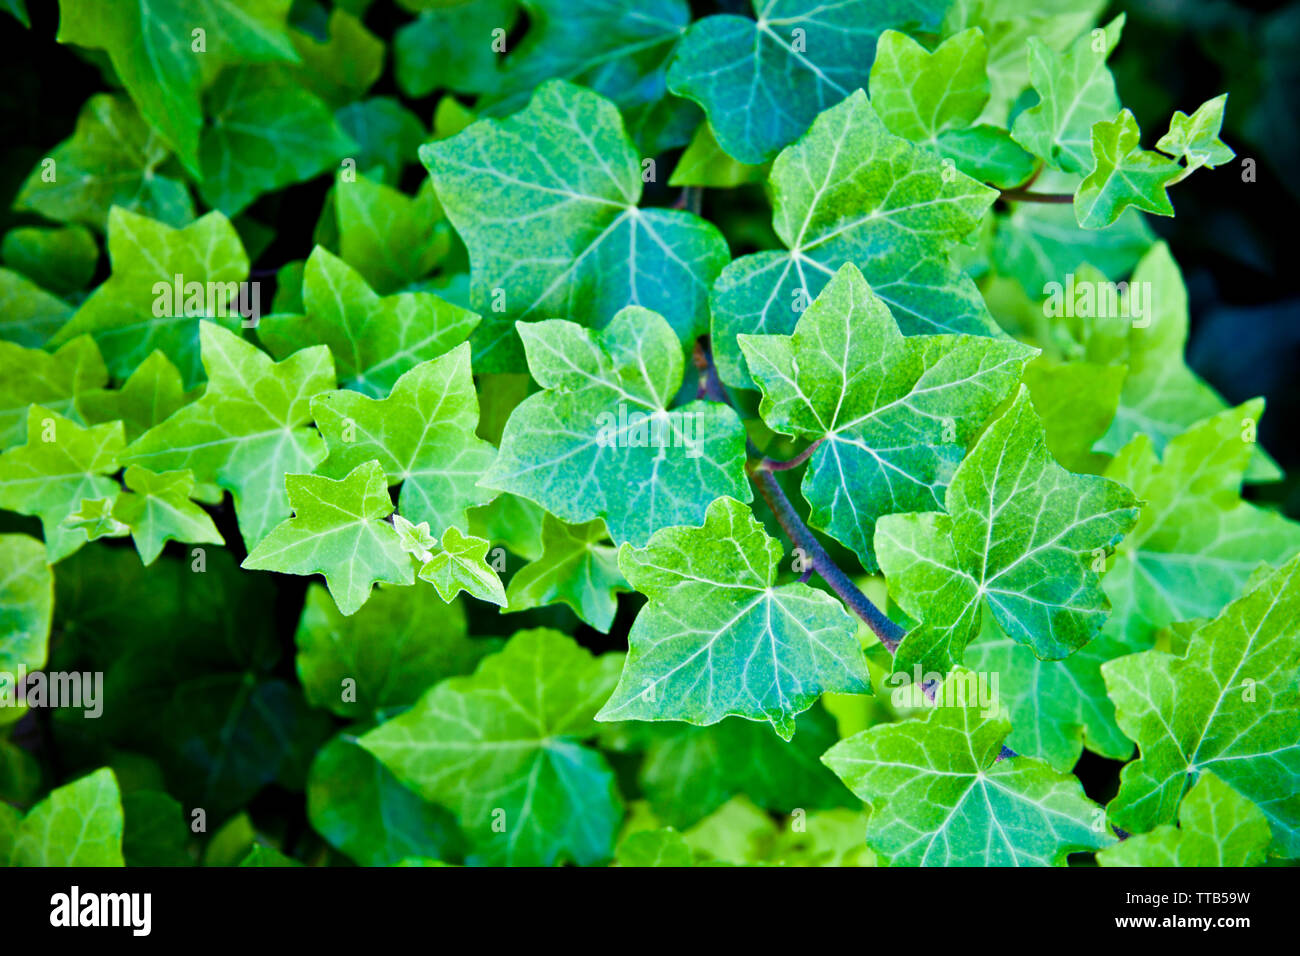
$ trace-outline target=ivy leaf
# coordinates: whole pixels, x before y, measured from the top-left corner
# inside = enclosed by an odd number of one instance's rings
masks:
[[[384,42],[369,32],[359,18],[346,10],[336,7],[330,13],[326,26],[327,35],[323,42],[303,30],[294,30],[290,35],[292,44],[301,61],[301,67],[294,71],[295,78],[332,107],[337,108],[364,95],[383,73],[385,46]]]
[[[833,746],[822,759],[871,809],[866,843],[894,866],[1063,866],[1069,852],[1097,849],[1115,841],[1105,828],[1104,812],[1085,796],[1078,780],[1028,756],[1000,757],[1012,724],[1003,717],[984,714],[976,705],[934,707],[924,718],[869,728]],[[944,701],[962,693],[961,686],[973,674],[957,672],[936,692]]]
[[[202,322],[199,331],[208,385],[201,399],[187,405],[131,443],[122,461],[157,472],[190,469],[198,482],[218,485],[232,493],[244,545],[254,547],[274,526],[290,514],[283,479],[287,473],[310,473],[326,456],[324,444],[314,429],[307,427],[313,416],[308,404],[312,396],[334,386],[334,372],[330,352],[323,345],[301,350],[278,364],[260,350],[212,322]]]
[[[339,176],[333,191],[335,213],[340,233],[339,246],[341,258],[356,269],[373,288],[382,293],[389,293],[403,288],[428,274],[447,253],[451,242],[451,232],[428,180],[423,183],[417,196],[411,199],[395,189],[357,175],[350,183]]]
[[[1107,457],[1091,450],[1108,429],[1116,414],[1127,369],[1121,365],[1109,365],[1079,360],[1060,361],[1041,355],[1026,367],[1023,380],[1043,421],[1048,449],[1057,461],[1072,472],[1099,473],[1106,467]]]
[[[434,549],[440,547],[439,541],[431,532],[427,521],[414,524],[399,514],[394,514],[393,525],[403,549],[422,565],[432,559]]]
[[[94,238],[88,229],[78,224],[59,228],[36,227],[18,227],[5,233],[0,253],[6,264],[32,279],[40,286],[60,295],[68,295],[84,289],[93,277],[99,254]]]
[[[721,149],[707,121],[700,124],[678,161],[668,182],[668,186],[677,187],[695,186],[714,188],[731,188],[747,183],[765,181],[770,170],[768,165],[747,165],[735,160]]]
[[[199,175],[199,134],[202,121],[200,90],[222,65],[235,62],[295,61],[297,56],[289,40],[285,24],[290,0],[204,0],[197,6],[187,0],[164,0],[146,5],[101,3],[97,0],[60,0],[60,26],[57,41],[107,51],[115,72],[149,124],[163,136],[192,174]],[[201,41],[193,32],[202,29]],[[195,48],[202,41],[202,53]]]
[[[1158,462],[1149,437],[1139,434],[1111,463],[1106,475],[1129,486],[1145,501],[1139,523],[1117,548],[1115,559],[1103,585],[1116,611],[1107,629],[1134,650],[1149,648],[1157,630],[1177,621],[1215,617],[1242,589],[1249,577],[1263,563],[1278,565],[1300,550],[1300,526],[1280,514],[1240,500],[1240,487],[1254,447],[1251,440],[1264,403],[1258,398],[1200,422],[1169,442]]]
[[[605,543],[608,537],[604,523],[599,520],[578,524],[567,524],[547,512],[543,519],[541,534],[542,554],[514,574],[506,591],[509,611],[519,611],[557,603],[565,603],[584,621],[602,633],[609,633],[617,608],[617,593],[631,590],[618,567],[617,549]]]
[[[1144,832],[1162,823],[1172,823],[1184,794],[1206,772],[1212,772],[1237,793],[1257,804],[1271,823],[1274,853],[1284,857],[1300,856],[1300,706],[1296,665],[1300,655],[1300,558],[1294,558],[1230,605],[1213,621],[1191,634],[1184,657],[1153,650],[1120,657],[1101,666],[1119,725],[1140,747],[1141,757],[1123,768],[1119,792],[1108,808],[1112,822],[1131,832]]]
[[[634,303],[662,313],[684,343],[707,331],[709,289],[728,258],[727,245],[715,227],[685,210],[639,209],[643,167],[614,106],[599,95],[556,79],[540,86],[524,110],[506,120],[481,120],[448,140],[423,146],[420,153],[448,216],[469,249],[471,264],[471,301],[486,318],[475,334],[475,368],[482,372],[522,371],[520,347],[514,333],[515,320],[571,315],[591,326],[604,326],[622,306]]]
[[[561,633],[541,629],[517,633],[500,653],[486,658],[472,676],[447,679],[427,692],[411,710],[362,736],[359,742],[418,794],[453,810],[475,849],[470,861],[493,865],[552,865],[567,860],[586,866],[610,858],[622,810],[613,772],[599,753],[581,742],[595,735],[594,712],[611,687],[617,654],[596,658]]]
[[[364,171],[377,182],[396,188],[407,165],[416,161],[419,146],[429,138],[428,133],[420,119],[393,97],[374,97],[342,107],[335,114],[341,129],[360,146],[356,158],[357,169]]]
[[[427,292],[412,292],[382,297],[374,293],[357,270],[319,245],[307,261],[302,282],[306,316],[281,315],[265,317],[258,325],[259,336],[276,358],[285,358],[297,350],[318,343],[328,345],[336,360],[341,384],[371,397],[381,396],[395,386],[400,377],[424,361],[443,355],[465,340],[478,323],[478,316]]]
[[[294,515],[277,526],[251,550],[241,568],[278,571],[295,574],[322,573],[342,615],[353,615],[367,600],[376,582],[409,585],[414,582],[414,568],[391,525],[383,521],[393,510],[381,464],[373,461],[358,466],[340,481],[314,475],[286,474],[284,483]]]
[[[803,309],[845,261],[857,264],[874,291],[890,308],[905,334],[954,332],[993,335],[998,333],[974,284],[950,259],[951,248],[978,225],[997,193],[944,166],[937,156],[888,132],[860,90],[844,102],[821,114],[801,140],[778,156],[771,173],[775,232],[789,250],[762,252],[736,259],[720,274],[712,299],[714,348],[721,377],[730,385],[749,387],[735,334],[789,334]]]
[[[119,786],[112,769],[103,768],[54,790],[40,803],[30,810],[19,826],[13,844],[9,865],[31,867],[120,867],[125,865],[122,853],[124,822]]]
[[[276,67],[242,67],[224,71],[207,94],[207,110],[212,124],[203,134],[199,152],[204,176],[199,190],[207,204],[233,217],[262,194],[315,177],[358,147],[342,130],[327,105]]]
[[[1157,141],[1156,149],[1185,163],[1184,176],[1201,167],[1214,168],[1235,158],[1235,152],[1219,138],[1228,95],[1225,93],[1203,103],[1190,117],[1181,111],[1176,111],[1171,119],[1169,131]]]
[[[10,341],[31,348],[42,347],[58,329],[62,327],[73,310],[67,303],[45,291],[22,275],[10,269],[0,268],[0,319],[0,340]]]
[[[1013,341],[958,335],[904,337],[884,303],[874,294],[855,265],[843,265],[797,322],[792,336],[737,336],[751,374],[764,393],[760,411],[766,424],[779,433],[818,441],[802,484],[814,525],[854,550],[868,571],[877,568],[871,545],[877,518],[886,513],[938,510],[951,473],[995,406],[1012,392],[1034,350]]]
[[[1062,659],[1090,641],[1104,623],[1110,606],[1100,587],[1098,560],[1137,522],[1139,501],[1126,487],[1104,478],[1069,473],[1052,459],[1046,447],[1043,429],[1023,386],[1009,408],[990,425],[958,467],[945,495],[946,513],[888,515],[879,520],[874,544],[893,599],[919,624],[906,635],[895,656],[894,671],[946,671],[961,662],[965,647],[979,632],[982,614],[988,612],[1011,639],[1030,647],[1039,659]]]
[[[869,677],[852,618],[836,599],[803,583],[775,585],[782,550],[743,503],[725,496],[711,503],[700,527],[669,527],[656,533],[642,549],[625,544],[620,551],[620,568],[631,585],[651,600],[636,619],[629,637],[629,654],[617,687],[597,716],[597,720],[680,720],[701,726],[715,723],[730,715],[768,721],[785,741],[794,735],[796,715],[808,709],[823,692],[869,693]]]
[[[15,209],[33,211],[59,222],[78,222],[103,231],[113,205],[180,229],[194,218],[193,202],[183,181],[169,174],[171,152],[166,142],[141,117],[127,97],[99,93],[87,100],[78,117],[73,135],[50,151],[52,179],[43,162],[25,180],[14,202]]]
[[[199,544],[205,543],[224,545],[225,541],[207,513],[191,499],[195,492],[194,475],[188,470],[154,473],[135,464],[125,470],[124,479],[127,490],[118,496],[112,510],[112,517],[128,527],[144,565],[148,566],[156,560],[168,540]]]
[[[926,0],[893,0],[880,4],[819,3],[814,0],[754,0],[755,19],[729,14],[706,17],[690,26],[668,72],[669,89],[700,104],[725,151],[742,162],[755,165],[769,159],[804,132],[817,116],[866,84],[871,66],[871,52],[884,28],[914,26],[933,31],[942,15],[944,5]]]
[[[442,599],[449,602],[462,590],[474,597],[504,607],[507,603],[505,590],[495,570],[487,564],[486,555],[492,544],[485,539],[464,535],[454,526],[449,526],[443,533],[440,547],[420,569],[418,577],[434,585]]]
[[[696,865],[693,852],[682,836],[670,827],[657,830],[644,830],[629,834],[622,839],[617,848],[615,865],[622,867],[670,867],[674,868],[691,867]]]
[[[180,372],[162,351],[155,350],[134,370],[120,389],[93,388],[75,393],[75,408],[88,423],[97,424],[117,420],[123,421],[128,442],[133,441],[142,434],[165,420],[182,407],[199,397],[199,389],[186,393]],[[73,340],[64,349],[88,337],[84,336]]]
[[[869,89],[871,103],[882,122],[893,134],[915,142],[936,144],[940,133],[970,126],[980,115],[989,97],[989,83],[987,73],[987,45],[982,31],[972,28],[948,37],[931,53],[904,33],[886,29],[877,41],[875,59],[871,67]]]
[[[61,523],[64,528],[84,531],[89,542],[105,537],[125,537],[129,532],[130,528],[113,516],[114,498],[105,497],[83,499],[78,510],[69,514]]]
[[[234,301],[239,283],[248,276],[249,263],[238,234],[227,218],[215,211],[180,230],[115,207],[108,216],[108,252],[113,274],[95,290],[49,344],[57,346],[83,333],[93,335],[113,376],[123,380],[155,349],[161,350],[181,371],[186,387],[192,387],[200,378],[199,320],[213,304],[218,315],[238,315]],[[191,293],[184,288],[195,282],[204,290],[202,307],[191,308]],[[177,276],[182,284],[180,295],[176,294]],[[167,289],[160,296],[159,283]]]
[[[57,413],[34,404],[28,408],[27,443],[0,453],[0,508],[40,517],[50,564],[55,563],[78,549],[89,540],[84,530],[63,526],[63,519],[79,507],[82,500],[116,496],[121,487],[108,476],[117,471],[125,443],[121,422],[85,428]]]
[[[0,368],[3,372],[3,380],[0,384],[0,450],[25,441],[29,405],[38,404],[76,420],[81,418],[77,411],[80,397],[91,390],[107,385],[108,374],[99,350],[90,336],[83,335],[70,340],[53,353],[37,348],[26,348],[10,342],[0,341]]]
[[[1092,150],[1096,163],[1092,171],[1079,185],[1074,197],[1074,209],[1079,225],[1085,228],[1102,228],[1115,222],[1122,211],[1130,205],[1150,213],[1173,217],[1174,211],[1166,192],[1167,187],[1183,175],[1183,168],[1155,152],[1140,149],[1140,131],[1131,112],[1124,108],[1113,122],[1097,122],[1092,129]]]
[[[486,93],[497,85],[499,78],[499,57],[491,42],[493,30],[499,29],[508,34],[514,27],[518,6],[515,0],[473,0],[475,2],[445,5],[432,3],[429,9],[421,9],[418,18],[396,30],[393,41],[394,73],[396,84],[405,96],[412,99],[424,98],[440,88],[466,93]]]
[[[351,720],[364,720],[386,711],[409,707],[427,688],[448,677],[470,674],[485,655],[501,649],[497,639],[471,638],[461,602],[446,603],[431,588],[380,586],[360,610],[349,617],[341,614],[323,586],[310,584],[295,635],[297,672],[309,703]]]
[[[1179,828],[1164,824],[1147,833],[1135,835],[1096,854],[1100,866],[1179,867],[1243,867],[1264,865],[1271,837],[1268,819],[1257,807],[1207,770],[1183,798],[1179,808]]]
[[[1055,168],[1072,173],[1084,174],[1093,168],[1092,135],[1094,124],[1112,119],[1120,109],[1113,78],[1105,62],[1118,42],[1125,22],[1125,14],[1120,14],[1102,29],[1081,34],[1065,52],[1058,52],[1036,36],[1028,40],[1030,77],[1040,102],[1018,114],[1011,128],[1012,137],[1022,146]]]
[[[511,415],[504,432],[500,453],[482,478],[481,485],[527,497],[566,522],[577,523],[603,517],[614,541],[643,544],[657,528],[700,520],[710,501],[723,493],[748,501],[753,497],[744,473],[745,432],[733,409],[719,403],[696,401],[670,411],[667,406],[682,384],[684,367],[681,346],[664,318],[643,308],[627,307],[601,332],[593,333],[571,322],[560,320],[518,324],[533,377],[545,390],[526,398]]]
[[[49,565],[45,546],[38,540],[22,534],[0,534],[0,635],[0,672],[12,676],[22,667],[34,670],[45,666],[54,604],[54,575]],[[4,689],[8,697],[14,689],[6,680]]]
[[[390,484],[402,483],[399,506],[404,517],[413,522],[428,522],[439,536],[447,527],[467,528],[466,509],[491,499],[494,495],[476,484],[495,455],[492,446],[474,435],[478,420],[477,399],[471,375],[469,345],[463,343],[448,353],[415,366],[396,380],[388,396],[379,400],[346,389],[320,394],[312,401],[311,412],[328,446],[330,455],[320,472],[338,478],[371,459],[379,461]]]
[[[1034,157],[1016,144],[1007,131],[998,127],[983,124],[962,129],[947,130],[938,136],[935,146],[940,155],[951,160],[957,169],[980,182],[1006,189],[1025,183],[1034,173],[1036,164]]]

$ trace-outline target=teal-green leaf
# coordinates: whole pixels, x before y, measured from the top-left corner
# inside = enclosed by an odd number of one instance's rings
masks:
[[[747,501],[753,497],[745,473],[745,431],[734,411],[722,403],[695,401],[671,410],[667,407],[682,385],[684,364],[680,342],[663,317],[642,308],[627,307],[597,334],[563,319],[518,324],[533,375],[544,390],[525,399],[511,415],[503,435],[500,453],[480,484],[527,497],[566,522],[577,523],[603,517],[614,541],[643,544],[657,528],[700,521],[713,498],[725,494]]]
[[[436,4],[421,11],[418,18],[397,29],[393,40],[394,78],[403,95],[418,100],[440,88],[466,93],[487,93],[497,86],[500,69],[500,57],[493,45],[493,30],[500,30],[507,35],[516,23],[518,6],[515,0],[473,0],[469,2],[442,5]]]
[[[355,166],[389,187],[397,187],[407,165],[418,163],[418,147],[429,137],[422,121],[396,99],[391,97],[374,97],[347,105],[337,110],[335,116],[341,128],[359,146]]]
[[[1155,152],[1141,149],[1139,129],[1131,112],[1124,108],[1113,122],[1098,122],[1092,128],[1092,147],[1095,163],[1091,173],[1081,181],[1075,193],[1074,208],[1078,224],[1085,228],[1101,228],[1111,225],[1127,207],[1132,206],[1150,213],[1173,217],[1174,210],[1166,192],[1167,187],[1183,176],[1184,168]]]
[[[801,582],[776,586],[776,573],[783,553],[780,544],[769,536],[745,504],[725,496],[711,503],[700,526],[673,527],[658,531],[642,549],[626,543],[620,551],[620,568],[631,585],[651,600],[638,616],[629,635],[629,653],[616,690],[597,716],[601,720],[679,720],[698,725],[714,724],[731,715],[769,722],[785,741],[794,736],[796,715],[808,709],[823,692],[869,693],[869,677],[853,619],[836,599]]]
[[[420,148],[447,215],[470,250],[472,301],[485,318],[474,338],[476,370],[483,371],[522,371],[521,348],[513,327],[516,320],[564,316],[594,327],[604,326],[624,305],[640,305],[661,313],[685,343],[708,330],[708,290],[728,259],[727,245],[716,228],[688,211],[638,208],[642,187],[642,160],[627,137],[615,106],[599,95],[557,79],[540,85],[525,109],[506,120],[480,120],[452,138]]]

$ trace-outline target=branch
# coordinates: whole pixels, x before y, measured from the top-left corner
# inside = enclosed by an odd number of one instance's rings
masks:
[[[1042,193],[1029,191],[1022,189],[1000,190],[1000,199],[1010,202],[1034,202],[1039,203],[1062,204],[1072,203],[1074,199],[1073,194]]]
[[[796,467],[808,459],[820,445],[823,439],[818,439],[797,455],[787,461],[780,461],[767,458],[763,459],[762,466],[772,471],[788,470]]]

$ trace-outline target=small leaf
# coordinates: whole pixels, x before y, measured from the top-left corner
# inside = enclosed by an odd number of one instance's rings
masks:
[[[1176,111],[1171,119],[1169,131],[1157,141],[1156,149],[1185,163],[1184,175],[1201,167],[1214,168],[1235,158],[1235,152],[1219,138],[1228,95],[1225,93],[1203,103],[1190,117],[1181,111]]]
[[[1101,228],[1114,223],[1122,211],[1130,205],[1150,213],[1173,216],[1174,210],[1166,192],[1167,186],[1183,175],[1182,167],[1157,153],[1140,149],[1139,130],[1131,112],[1126,109],[1120,112],[1114,122],[1097,122],[1092,130],[1092,151],[1095,158],[1095,168],[1080,184],[1075,194],[1074,207],[1078,224],[1085,228]]]
[[[137,465],[130,465],[125,472],[124,479],[127,490],[119,495],[113,507],[113,517],[128,527],[144,565],[151,565],[161,553],[166,541],[171,540],[197,544],[206,543],[224,545],[225,541],[207,513],[190,498],[196,493],[193,473],[187,470],[154,473]]]
[[[462,590],[474,597],[504,607],[507,603],[506,593],[498,575],[486,562],[486,556],[491,544],[485,539],[464,535],[455,526],[449,526],[443,533],[440,547],[418,572],[420,578],[433,584],[444,601],[450,602]]]
[[[605,543],[608,537],[604,523],[598,520],[576,525],[566,524],[547,512],[543,519],[541,534],[542,553],[513,575],[506,592],[509,611],[518,611],[558,603],[565,603],[584,621],[602,633],[609,633],[617,607],[617,593],[631,589],[618,568],[617,548]]]

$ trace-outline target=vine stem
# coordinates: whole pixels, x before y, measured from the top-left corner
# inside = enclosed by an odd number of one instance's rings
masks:
[[[1072,194],[1043,193],[1017,189],[1010,189],[1000,191],[1000,198],[1005,201],[1014,202],[1028,202],[1058,204],[1072,203],[1075,198]]]

